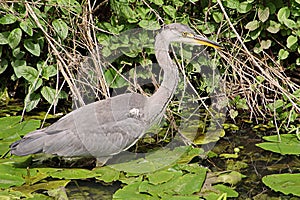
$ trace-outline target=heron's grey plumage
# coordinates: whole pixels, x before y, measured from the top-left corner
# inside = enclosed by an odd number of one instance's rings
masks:
[[[163,80],[158,90],[150,98],[136,93],[129,93],[116,96],[108,99],[95,102],[82,107],[68,114],[49,127],[29,133],[20,140],[11,145],[11,153],[19,156],[38,153],[55,154],[61,156],[71,156],[94,157],[104,164],[110,157],[123,151],[134,145],[150,126],[157,122],[162,116],[177,87],[179,77],[179,73],[177,67],[172,61],[168,53],[169,46],[170,42],[185,42],[195,44],[195,38],[185,37],[183,33],[189,33],[194,35],[194,32],[187,26],[180,24],[169,24],[156,36],[155,49],[155,53],[157,60],[164,72]],[[218,44],[206,40],[214,45]]]

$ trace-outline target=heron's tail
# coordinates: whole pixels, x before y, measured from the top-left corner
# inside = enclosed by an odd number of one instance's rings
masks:
[[[38,130],[31,133],[30,133],[24,137],[22,139],[15,142],[10,145],[10,149],[11,153],[12,154],[20,156],[24,156],[26,155],[39,153],[43,152],[43,148],[46,137],[47,139],[47,134],[43,132],[43,128],[42,130]]]

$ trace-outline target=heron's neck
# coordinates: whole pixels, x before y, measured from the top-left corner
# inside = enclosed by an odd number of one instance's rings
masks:
[[[162,114],[163,114],[167,106],[174,94],[178,84],[179,76],[178,68],[177,67],[173,62],[170,57],[168,52],[170,43],[164,39],[164,36],[162,32],[161,34],[157,35],[155,45],[155,53],[157,61],[164,72],[163,80],[159,88],[149,99],[149,112],[150,116],[149,116],[151,121],[154,120]]]

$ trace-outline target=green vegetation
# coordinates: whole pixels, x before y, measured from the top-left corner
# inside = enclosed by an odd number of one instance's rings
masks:
[[[254,198],[259,199],[276,197],[286,199],[299,197],[299,172],[300,138],[299,134],[300,92],[299,83],[300,47],[299,43],[300,27],[300,0],[285,1],[225,0],[178,0],[164,1],[160,0],[98,1],[62,0],[44,1],[0,1],[0,104],[1,108],[0,129],[0,198],[67,199],[66,188],[75,180],[85,180],[97,183],[110,184],[121,182],[120,188],[111,196],[115,199],[199,199],[199,196],[206,199]],[[118,94],[128,90],[150,95],[159,83],[160,79],[154,53],[154,39],[161,25],[174,22],[186,24],[207,37],[222,44],[224,49],[217,52],[207,48],[211,59],[204,55],[199,55],[203,50],[179,44],[172,45],[172,57],[184,74],[177,93],[167,112],[168,120],[159,130],[156,138],[147,137],[142,139],[135,148],[143,151],[156,148],[170,142],[175,132],[180,131],[195,147],[181,147],[172,151],[168,150],[155,151],[144,158],[96,169],[34,167],[36,156],[19,157],[6,155],[10,144],[41,125],[40,119],[50,119],[57,110],[70,110],[70,97],[74,98],[73,105],[77,106],[110,96],[110,89],[114,89],[112,95]],[[215,148],[203,159],[202,144],[218,142]],[[249,172],[252,167],[257,168],[267,168],[267,172],[255,171]],[[215,95],[219,97],[217,104],[207,100]],[[256,183],[248,188],[238,189],[250,182]],[[223,125],[225,132],[217,126],[216,120]],[[269,189],[266,194],[260,194],[266,185]],[[226,143],[223,136],[234,140]],[[185,90],[194,92],[187,94],[181,94]],[[250,150],[246,143],[254,144]],[[22,104],[18,106],[16,100],[21,100]],[[170,160],[162,158],[167,154]],[[227,122],[222,123],[226,114]],[[212,135],[205,138],[207,132]],[[255,186],[260,188],[252,191]],[[59,102],[69,106],[62,106]]]

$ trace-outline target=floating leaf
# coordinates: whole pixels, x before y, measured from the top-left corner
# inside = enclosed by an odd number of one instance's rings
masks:
[[[164,183],[170,181],[174,176],[174,172],[168,171],[159,171],[152,174],[150,174],[148,175],[149,183],[150,183],[154,185],[156,185]]]
[[[262,138],[270,142],[265,142],[257,144],[255,145],[266,150],[285,155],[287,154],[292,155],[300,155],[300,142],[295,134],[280,134],[280,136],[276,135],[270,136],[266,136]]]
[[[47,174],[53,178],[64,179],[82,179],[91,178],[95,176],[95,172],[85,169],[60,169],[56,171],[51,173],[49,173]]]
[[[95,175],[96,179],[101,180],[105,182],[110,183],[119,179],[120,173],[121,172],[112,168],[109,167],[111,166],[104,166],[106,167],[97,168],[92,171],[96,174]]]
[[[39,43],[32,43],[34,42],[30,39],[26,39],[24,42],[24,46],[26,50],[27,50],[32,54],[36,56],[40,56],[40,48]]]
[[[217,182],[228,183],[232,185],[235,185],[242,180],[245,176],[238,172],[234,171],[232,171],[232,172],[220,175],[219,177],[218,175]]]
[[[17,17],[11,14],[6,14],[6,15],[0,18],[0,24],[6,25],[11,24],[12,24],[17,21]]]
[[[68,34],[68,27],[66,23],[61,19],[57,19],[53,21],[52,24],[54,29],[58,35],[62,40],[65,40],[67,38]]]
[[[40,183],[32,185],[25,185],[18,187],[14,187],[15,192],[16,191],[19,191],[29,196],[34,192],[38,190],[51,190],[56,189],[61,187],[65,187],[70,181],[71,180],[58,180],[54,181],[49,181],[45,183]]]
[[[276,174],[264,176],[262,179],[263,183],[269,187],[273,190],[277,192],[279,192],[278,191],[283,193],[286,195],[292,194],[300,197],[300,175],[299,173],[297,174]]]
[[[0,188],[3,189],[8,188],[12,186],[19,186],[25,183],[25,180],[21,177],[19,175],[15,175],[7,174],[0,173]]]
[[[22,34],[22,30],[19,28],[15,28],[17,29],[12,30],[9,35],[8,38],[8,42],[9,46],[13,49],[18,46],[21,40]]]

